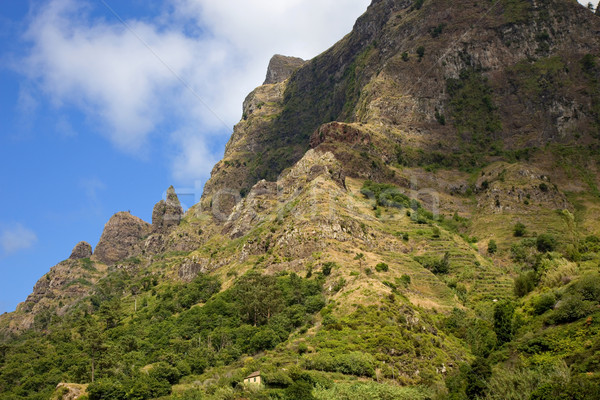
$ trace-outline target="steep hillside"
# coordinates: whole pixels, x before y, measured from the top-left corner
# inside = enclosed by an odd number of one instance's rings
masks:
[[[78,244],[70,257],[41,278],[30,297],[13,313],[0,316],[0,399],[233,399],[600,399],[600,151],[600,18],[573,0],[504,0],[485,2],[431,0],[375,0],[350,33],[328,51],[309,61],[277,55],[270,63],[265,82],[245,99],[242,117],[199,202],[184,214],[173,188],[153,209],[151,224],[122,211],[111,218],[92,254],[89,244]],[[244,385],[245,376],[259,370],[263,386]]]
[[[361,135],[358,143],[354,133],[351,143],[336,138],[335,155],[349,159],[365,152],[378,167],[370,169],[371,163],[352,163],[346,171],[352,175],[361,174],[389,178],[392,174],[386,166],[391,163],[472,169],[499,157],[510,160],[526,156],[549,143],[597,147],[598,125],[598,68],[591,61],[600,48],[600,21],[575,1],[551,1],[502,0],[494,2],[451,1],[374,1],[350,34],[329,50],[305,64],[284,84],[273,87],[267,84],[249,96],[244,106],[244,120],[236,127],[223,160],[217,164],[203,197],[204,205],[222,188],[244,195],[259,179],[274,180],[281,171],[300,159],[309,146],[311,137],[320,126],[331,121],[344,121]],[[325,137],[330,129],[321,128],[315,145],[331,141]],[[251,102],[267,106],[254,116]]]

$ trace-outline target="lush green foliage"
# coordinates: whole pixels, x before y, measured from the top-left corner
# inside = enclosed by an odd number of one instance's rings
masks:
[[[89,386],[90,399],[149,399],[169,394],[173,385],[186,375],[202,373],[205,368],[219,364],[228,364],[238,359],[244,354],[252,354],[265,349],[271,349],[286,339],[291,331],[310,322],[311,314],[319,311],[325,304],[321,291],[322,283],[319,279],[303,279],[294,274],[278,277],[267,276],[252,272],[238,279],[230,289],[219,293],[220,285],[214,278],[202,275],[189,284],[153,286],[152,280],[138,279],[117,272],[100,283],[94,295],[80,304],[78,309],[63,319],[49,324],[47,332],[30,332],[18,338],[0,354],[0,399],[48,399],[58,381],[85,382],[92,381],[92,370],[96,381]],[[126,306],[123,294],[132,292],[142,299],[138,311]],[[141,367],[149,366],[148,373],[142,372]]]

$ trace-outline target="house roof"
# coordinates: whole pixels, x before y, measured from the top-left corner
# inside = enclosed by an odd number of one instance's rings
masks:
[[[254,372],[248,376],[247,375],[246,379],[261,376],[260,371],[256,371]]]

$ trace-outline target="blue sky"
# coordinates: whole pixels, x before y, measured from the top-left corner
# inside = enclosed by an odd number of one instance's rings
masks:
[[[234,124],[240,119],[243,98],[263,81],[270,56],[276,53],[312,58],[349,32],[356,18],[366,10],[370,0],[178,0],[150,2],[143,0],[1,0],[0,5],[0,181],[0,313],[12,311],[30,293],[35,282],[55,264],[68,257],[73,246],[82,239],[95,246],[106,222],[115,212],[127,210],[149,222],[153,207],[171,184],[190,194],[181,199],[188,207],[197,200],[215,162],[220,159]]]

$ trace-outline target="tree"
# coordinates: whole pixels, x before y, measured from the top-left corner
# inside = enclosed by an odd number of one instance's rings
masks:
[[[354,260],[358,260],[359,262],[360,267],[362,268],[362,262],[364,261],[365,257],[366,256],[362,253],[358,253],[354,258]]]
[[[423,46],[419,46],[416,51],[419,58],[420,59],[422,59],[425,53],[425,47]]]
[[[498,346],[511,341],[513,336],[513,325],[514,305],[507,299],[496,304],[494,311],[494,330],[496,334]]]
[[[492,370],[486,358],[478,357],[473,363],[470,370],[467,374],[466,378],[467,382],[466,392],[468,399],[475,399],[484,397],[487,386],[487,382],[492,374]]]
[[[282,293],[277,284],[276,278],[272,276],[252,272],[245,275],[239,279],[233,291],[234,298],[239,305],[242,318],[255,326],[265,324],[271,317],[282,309],[284,305]]]
[[[87,314],[81,321],[78,330],[81,337],[81,345],[90,358],[91,364],[91,382],[93,383],[95,379],[95,371],[97,362],[102,352],[106,351],[106,347],[104,344],[104,337],[100,328],[94,318]]]

